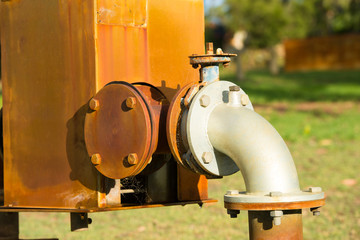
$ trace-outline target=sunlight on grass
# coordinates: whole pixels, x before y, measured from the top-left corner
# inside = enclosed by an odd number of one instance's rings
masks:
[[[354,71],[295,73],[284,73],[274,77],[263,71],[247,72],[247,79],[240,84],[249,95],[257,111],[272,123],[288,144],[298,170],[301,187],[321,186],[327,195],[326,206],[322,208],[321,217],[313,217],[308,210],[304,210],[304,239],[357,239],[360,234],[360,160],[360,104],[360,71]],[[21,213],[21,238],[57,237],[63,239],[183,239],[191,240],[206,239],[248,239],[247,212],[242,212],[237,219],[230,219],[223,206],[223,194],[229,189],[244,190],[244,183],[240,173],[218,180],[209,180],[209,194],[220,201],[216,204],[207,205],[200,209],[198,205],[169,207],[156,209],[131,210],[115,212],[89,214],[94,219],[87,232],[71,233],[69,227],[69,214],[59,213]],[[221,78],[236,81],[233,72],[228,71]]]

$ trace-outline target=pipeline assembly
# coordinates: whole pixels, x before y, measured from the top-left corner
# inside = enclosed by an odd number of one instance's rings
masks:
[[[19,239],[18,213],[24,211],[55,212],[70,212],[71,231],[87,228],[89,222],[88,213],[163,206],[210,203],[217,201],[208,198],[207,181],[235,174],[240,171],[246,186],[246,191],[230,190],[224,195],[224,203],[229,215],[235,218],[240,211],[248,211],[250,239],[302,239],[302,209],[310,208],[316,216],[325,202],[325,193],[317,186],[301,191],[295,165],[285,142],[271,124],[255,112],[248,96],[241,88],[232,82],[220,80],[219,65],[227,66],[234,54],[228,54],[208,43],[204,52],[204,17],[203,0],[139,0],[135,1],[119,0],[10,0],[0,2],[1,62],[3,89],[1,169],[0,222],[4,227],[0,229],[0,239]]]

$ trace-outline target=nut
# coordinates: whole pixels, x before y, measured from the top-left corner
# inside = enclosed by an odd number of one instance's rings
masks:
[[[136,98],[134,97],[128,97],[126,100],[126,106],[131,109],[133,109],[136,105]]]
[[[235,85],[236,86],[231,86],[229,87],[229,91],[240,91],[240,87]]]
[[[210,102],[210,97],[206,95],[203,95],[200,99],[200,104],[202,107],[206,107],[209,106]]]
[[[139,160],[138,161],[138,157],[136,153],[132,153],[127,156],[127,160],[130,165],[134,165],[138,164]]]
[[[314,211],[313,212],[313,216],[320,216],[320,211],[318,210]]]
[[[283,216],[283,211],[279,210],[272,210],[274,211],[270,211],[270,216],[273,217],[279,217]]]
[[[248,95],[244,94],[242,94],[241,97],[241,104],[244,106],[246,106],[249,102],[250,101]]]
[[[240,210],[237,210],[227,209],[227,213],[229,214],[231,218],[237,218],[237,215],[240,214]]]
[[[204,152],[202,155],[202,159],[205,164],[209,164],[212,160],[212,156],[213,157],[211,153],[209,152]]]
[[[282,195],[282,192],[270,192],[270,196],[273,197],[278,197]]]
[[[91,109],[95,111],[97,111],[99,109],[100,105],[98,100],[94,98],[92,98],[89,103],[90,110]]]
[[[221,48],[217,48],[216,53],[218,55],[219,55],[223,54],[223,50]]]
[[[94,154],[91,156],[91,160],[92,164],[97,165],[101,164],[101,159],[102,161],[100,154]]]
[[[312,193],[321,193],[322,191],[321,187],[310,187],[308,190]]]
[[[227,195],[234,195],[239,194],[239,191],[237,190],[228,190],[226,194]]]
[[[273,223],[276,227],[277,226],[281,224],[281,218],[283,215],[283,211],[279,210],[273,210],[275,211],[270,211],[270,216],[273,217]]]

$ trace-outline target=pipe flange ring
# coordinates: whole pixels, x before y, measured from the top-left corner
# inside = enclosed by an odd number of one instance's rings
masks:
[[[304,191],[301,191],[290,193],[273,192],[267,193],[250,193],[234,191],[229,191],[224,197],[225,207],[230,209],[243,210],[266,210],[289,209],[297,209],[319,207],[325,205],[325,193],[321,191],[315,191],[308,190]]]
[[[189,147],[198,166],[199,166],[210,175],[215,176],[227,176],[235,173],[240,170],[231,158],[215,150],[211,144],[207,134],[207,126],[208,120],[214,108],[220,104],[228,103],[229,99],[229,87],[236,86],[235,84],[227,81],[218,81],[207,85],[200,89],[200,90],[193,98],[190,105],[186,122],[186,133]],[[253,106],[249,100],[244,107],[253,110]],[[246,95],[244,91],[240,88],[240,94]]]

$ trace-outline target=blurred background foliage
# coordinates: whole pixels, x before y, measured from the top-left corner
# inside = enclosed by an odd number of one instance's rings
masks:
[[[215,47],[221,47],[230,52],[237,53],[240,57],[245,57],[248,61],[253,62],[259,60],[259,58],[266,59],[266,67],[268,67],[271,73],[276,74],[280,71],[283,61],[281,49],[279,53],[279,44],[288,39],[299,39],[311,37],[328,36],[351,33],[360,34],[360,0],[315,0],[311,1],[299,0],[270,0],[266,1],[260,0],[220,0],[216,1],[209,1],[206,5],[206,42],[214,42]],[[237,62],[238,72],[238,79],[244,79],[241,60]],[[242,44],[235,46],[232,42],[240,40],[236,38],[241,38]],[[253,51],[256,49],[261,49],[264,51]],[[262,63],[261,68],[265,63],[260,60]]]

